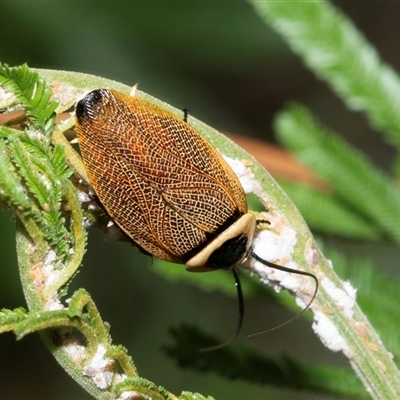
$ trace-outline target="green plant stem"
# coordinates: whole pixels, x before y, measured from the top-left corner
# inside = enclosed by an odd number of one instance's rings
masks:
[[[62,287],[67,284],[78,269],[82,260],[85,251],[86,237],[86,232],[83,223],[82,211],[76,194],[76,190],[69,180],[64,182],[66,195],[66,199],[69,205],[71,212],[71,229],[74,239],[73,253],[70,260],[65,268],[62,269],[61,274],[56,281],[52,284],[47,285],[43,291],[43,295],[45,300],[49,299],[53,295]]]
[[[32,268],[32,256],[31,251],[27,250],[32,246],[32,239],[37,240],[37,238],[31,236],[25,229],[22,223],[17,221],[17,228],[16,237],[18,260],[21,278],[25,296],[28,306],[31,311],[39,312],[43,311],[43,301],[39,293],[33,285],[30,276]],[[45,330],[40,332],[41,336],[53,355],[66,372],[84,388],[89,393],[96,399],[107,400],[115,399],[112,394],[102,391],[96,387],[92,380],[82,374],[81,368],[77,362],[73,359],[64,346],[57,345],[54,341],[54,333],[50,330]],[[37,250],[34,255],[35,261],[38,261],[44,258],[44,253],[39,254]],[[41,241],[36,241],[35,243],[41,243]],[[50,251],[49,247],[46,251]]]
[[[332,267],[330,262],[326,259],[318,248],[301,216],[280,191],[276,190],[265,178],[266,171],[254,161],[253,172],[257,181],[262,182],[263,195],[269,197],[268,208],[272,205],[283,211],[291,226],[295,229],[298,239],[293,259],[301,270],[316,274],[320,282],[320,290],[311,308],[314,313],[314,326],[322,323],[321,318],[329,320],[333,328],[337,329],[336,340],[343,340],[344,344],[334,351],[341,350],[345,355],[371,395],[376,399],[392,399],[400,397],[400,374],[390,354],[385,348],[379,337],[356,303],[352,308],[352,315],[348,315],[337,299],[337,289],[346,293],[346,288]],[[324,336],[319,335],[322,341],[328,348],[334,347],[325,341]],[[312,257],[305,256],[312,249]]]
[[[60,145],[64,147],[65,153],[70,167],[74,170],[76,174],[86,182],[89,182],[83,163],[79,155],[72,147],[64,135],[63,132],[56,128],[53,134],[51,139],[53,145]]]

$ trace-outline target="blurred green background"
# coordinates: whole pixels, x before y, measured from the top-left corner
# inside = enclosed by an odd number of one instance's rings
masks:
[[[0,60],[13,66],[26,62],[33,67],[70,70],[94,74],[130,84],[139,82],[140,89],[181,109],[188,108],[191,114],[218,129],[274,142],[271,125],[274,114],[292,99],[304,103],[326,124],[344,135],[351,143],[365,152],[383,169],[390,169],[393,151],[366,123],[362,116],[349,112],[324,84],[306,70],[277,35],[261,23],[251,6],[243,1],[194,2],[190,1],[66,2],[0,2]],[[85,287],[92,295],[104,319],[111,323],[114,341],[125,345],[135,360],[140,374],[176,393],[186,390],[213,395],[217,399],[285,399],[294,395],[236,381],[228,381],[209,374],[202,375],[179,369],[159,351],[160,346],[169,341],[168,328],[182,322],[195,323],[222,337],[228,337],[236,323],[236,300],[217,293],[205,293],[192,286],[173,284],[148,271],[151,259],[142,255],[133,247],[112,239],[106,240],[101,232],[93,230],[90,234],[88,253],[83,266],[70,289]],[[36,334],[17,342],[12,334],[0,335],[0,399],[90,399],[88,395],[59,368]],[[398,22],[400,3],[371,1],[360,4],[356,2],[333,2],[347,14],[378,49],[384,60],[396,68],[400,65],[400,54],[398,50]],[[307,364],[327,362],[345,365],[344,358],[326,351],[312,333],[307,320],[303,319],[279,330],[248,341],[269,357],[285,352]],[[18,278],[14,239],[14,224],[11,213],[0,211],[0,265],[2,272],[0,283],[0,308],[14,308],[25,304]],[[254,300],[246,302],[245,333],[252,333],[278,324],[292,315],[276,304]],[[383,261],[379,249],[367,249],[357,244],[336,240],[334,244],[349,254],[372,255],[378,263],[390,269],[396,259],[394,251],[385,251],[386,257]],[[309,394],[296,393],[296,399],[310,399]]]

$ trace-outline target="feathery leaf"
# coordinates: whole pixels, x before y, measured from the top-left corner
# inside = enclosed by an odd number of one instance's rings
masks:
[[[305,62],[320,78],[324,79],[351,109],[363,111],[373,126],[385,133],[388,141],[400,148],[400,79],[393,69],[381,61],[376,50],[367,41],[361,32],[357,30],[353,23],[328,1],[291,2],[290,7],[286,1],[262,1],[250,0],[262,19],[272,25],[287,41],[293,50],[303,58]]]
[[[315,121],[312,116],[304,107],[295,105],[278,115],[275,126],[279,140],[288,148],[305,164],[309,166],[318,174],[327,179],[334,189],[337,196],[363,218],[373,223],[389,237],[399,243],[400,239],[400,198],[398,190],[394,183],[383,173],[377,170],[362,153],[352,148],[331,131]]]

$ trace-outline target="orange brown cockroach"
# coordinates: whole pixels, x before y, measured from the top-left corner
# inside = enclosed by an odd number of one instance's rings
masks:
[[[167,261],[184,264],[189,272],[204,272],[230,268],[234,273],[239,299],[239,323],[234,336],[226,343],[214,348],[219,348],[234,340],[239,333],[243,319],[243,303],[239,280],[235,268],[249,257],[253,257],[265,265],[284,271],[312,277],[316,283],[314,295],[306,308],[293,319],[297,318],[309,308],[318,290],[318,280],[313,274],[277,265],[262,259],[252,251],[251,246],[257,223],[255,215],[249,212],[244,191],[237,177],[222,156],[193,128],[182,119],[150,102],[131,95],[123,94],[112,90],[100,89],[89,93],[76,104],[76,131],[82,157],[90,182],[99,200],[112,220],[146,253]]]

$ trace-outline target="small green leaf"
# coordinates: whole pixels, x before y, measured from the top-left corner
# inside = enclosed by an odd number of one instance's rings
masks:
[[[72,324],[66,310],[58,310],[54,311],[48,311],[31,313],[22,321],[15,327],[14,331],[17,337],[17,339],[21,339],[28,334],[38,331],[50,328],[55,328],[71,326]]]
[[[21,307],[13,310],[2,309],[0,312],[0,333],[14,330],[17,324],[26,319],[28,315],[28,311]]]
[[[31,207],[20,180],[16,174],[14,166],[12,164],[10,156],[4,140],[0,140],[0,201],[8,206],[13,206],[25,210],[29,210]],[[0,127],[0,131],[2,131],[4,127]]]
[[[180,400],[214,400],[214,398],[210,396],[208,396],[206,397],[198,393],[187,392],[185,391],[184,393],[183,391],[179,397]]]
[[[168,400],[173,400],[173,399],[170,393],[162,387],[157,385],[146,379],[137,377],[125,379],[122,383],[116,385],[115,390],[116,395],[119,396],[124,392],[138,392],[140,395],[140,399]]]

